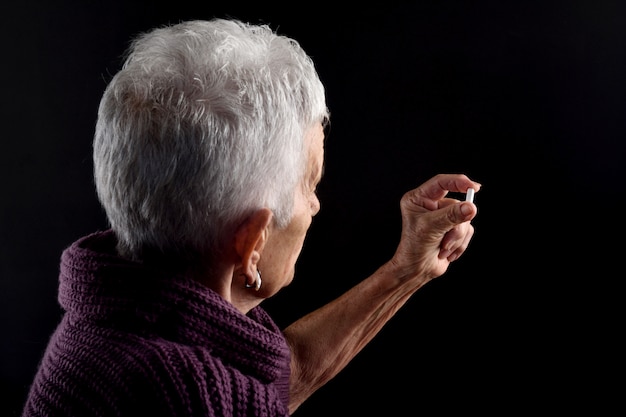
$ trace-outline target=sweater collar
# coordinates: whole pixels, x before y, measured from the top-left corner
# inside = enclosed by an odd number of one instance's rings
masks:
[[[289,362],[289,350],[284,337],[275,323],[260,306],[252,309],[246,316],[212,290],[191,279],[179,275],[173,276],[150,268],[142,264],[119,257],[115,252],[116,238],[111,231],[93,233],[80,239],[64,251],[61,257],[59,299],[61,305],[75,320],[88,320],[119,331],[131,331],[146,337],[162,338],[178,343],[210,349],[215,356],[245,372],[251,372],[261,379],[270,382],[276,380],[285,369],[285,362]]]

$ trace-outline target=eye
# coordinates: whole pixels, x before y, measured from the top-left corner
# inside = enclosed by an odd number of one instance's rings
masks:
[[[328,138],[331,129],[330,126],[330,119],[328,118],[324,118],[323,122],[322,120],[322,125],[323,131],[325,138]]]

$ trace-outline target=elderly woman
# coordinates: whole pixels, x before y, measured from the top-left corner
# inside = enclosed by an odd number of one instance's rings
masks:
[[[415,291],[447,270],[448,266],[466,250],[474,231],[470,222],[478,211],[473,203],[445,197],[450,192],[478,191],[481,185],[462,175],[437,175],[401,199],[402,233],[397,251],[387,263],[342,296],[281,330],[259,304],[292,282],[294,268],[313,217],[321,209],[315,189],[322,176],[324,160],[324,128],[329,119],[324,90],[311,60],[294,40],[280,36],[267,27],[216,18],[210,21],[189,21],[153,30],[135,39],[123,68],[113,77],[101,100],[94,141],[94,169],[97,192],[112,228],[82,238],[63,251],[58,299],[65,313],[46,350],[28,396],[22,416],[290,416],[311,394],[332,378],[365,346]]]

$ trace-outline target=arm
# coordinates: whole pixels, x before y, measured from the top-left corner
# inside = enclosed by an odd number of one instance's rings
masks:
[[[429,281],[444,274],[450,263],[458,258],[466,249],[474,231],[470,221],[477,213],[476,206],[470,202],[463,202],[445,197],[448,191],[464,192],[469,188],[480,189],[480,184],[472,181],[464,175],[442,174],[434,177],[419,187],[406,193],[401,200],[402,230],[400,242],[393,257],[370,276],[333,301],[301,318],[286,328],[284,332],[292,352],[292,370],[290,386],[290,413],[294,412],[306,399],[343,369],[380,330],[384,325],[415,292]]]

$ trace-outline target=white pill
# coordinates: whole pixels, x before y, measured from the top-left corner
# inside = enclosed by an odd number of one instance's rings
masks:
[[[468,188],[466,195],[466,197],[465,201],[473,202],[474,198],[474,194],[475,190],[472,188]]]

